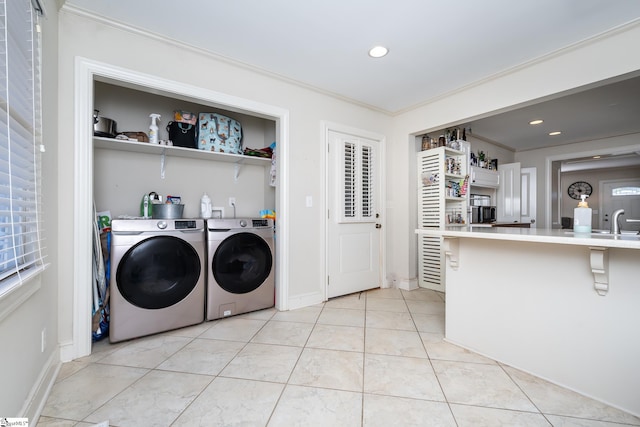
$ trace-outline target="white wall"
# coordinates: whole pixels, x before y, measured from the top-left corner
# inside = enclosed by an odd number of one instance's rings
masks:
[[[394,117],[391,139],[395,144],[388,149],[387,168],[388,185],[387,190],[388,246],[388,269],[398,281],[415,279],[417,272],[417,241],[413,231],[416,226],[415,190],[415,138],[407,135],[416,135],[466,122],[472,119],[496,113],[565,91],[613,77],[640,70],[640,56],[628,54],[636,49],[640,36],[640,24],[636,23],[611,33],[519,67],[473,86],[460,90]],[[540,212],[546,212],[546,205],[539,192],[544,191],[544,175],[539,168],[537,177],[538,197],[538,222],[543,225],[544,219]],[[527,161],[531,151],[515,155],[515,161],[520,161],[523,167],[535,166],[540,163]]]
[[[58,189],[56,176],[58,152],[57,81],[58,28],[57,11],[54,0],[45,0],[44,5],[48,13],[47,18],[41,21],[43,41],[43,74],[42,78],[43,126],[43,141],[46,146],[46,151],[42,157],[44,178],[42,184],[44,230],[48,267],[38,280],[40,287],[31,297],[12,311],[7,317],[0,319],[0,341],[3,345],[2,357],[0,365],[0,376],[3,385],[0,389],[0,413],[2,417],[14,417],[23,416],[32,419],[37,412],[40,401],[44,395],[44,388],[52,379],[58,364],[58,306],[57,302],[58,248]],[[41,331],[46,328],[47,345],[41,352]]]
[[[70,153],[73,153],[74,60],[78,56],[140,72],[287,109],[290,113],[290,194],[289,219],[291,256],[287,264],[289,279],[289,300],[291,308],[308,301],[320,302],[323,297],[324,222],[323,203],[317,203],[311,208],[305,207],[305,199],[308,195],[318,202],[324,199],[324,166],[321,161],[324,147],[321,135],[321,121],[325,120],[385,135],[389,133],[390,117],[253,71],[186,48],[123,29],[63,10],[60,15],[60,94],[60,121],[68,125],[61,129],[60,150],[70,155],[60,157],[59,174],[60,186],[71,189],[78,180],[87,178],[73,176],[73,165]],[[72,340],[73,282],[73,260],[64,258],[60,262],[63,279],[60,288],[60,325],[61,342],[66,345]],[[70,206],[74,203],[71,191],[60,194],[60,204]],[[61,229],[72,229],[73,217],[69,215],[60,219]],[[61,252],[73,253],[72,239],[61,244]]]

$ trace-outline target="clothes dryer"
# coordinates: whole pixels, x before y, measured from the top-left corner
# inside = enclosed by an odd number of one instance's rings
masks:
[[[143,219],[121,220],[114,219],[112,223],[111,261],[112,271],[110,282],[110,341],[115,342],[157,333],[203,322],[205,314],[206,271],[205,222],[201,219]]]
[[[274,243],[273,219],[207,219],[208,266],[206,318],[211,320],[266,308],[273,307],[275,302]]]

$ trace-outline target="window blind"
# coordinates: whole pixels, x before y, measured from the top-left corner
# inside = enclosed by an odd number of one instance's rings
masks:
[[[37,30],[37,16],[30,0],[0,0],[0,126],[0,296],[22,282],[24,278],[43,265],[41,234],[40,195],[40,156],[41,130],[40,67],[39,34]]]

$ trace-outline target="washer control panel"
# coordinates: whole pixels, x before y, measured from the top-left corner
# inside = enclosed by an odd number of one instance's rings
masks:
[[[189,229],[193,229],[197,228],[196,221],[194,220],[176,220],[174,224],[175,229],[178,230]]]

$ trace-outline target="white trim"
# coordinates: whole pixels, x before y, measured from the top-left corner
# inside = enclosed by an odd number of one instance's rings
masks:
[[[53,351],[43,367],[35,383],[30,392],[20,413],[24,417],[32,421],[33,425],[36,425],[39,417],[46,404],[46,402],[55,383],[61,366],[57,351]]]
[[[386,251],[386,164],[386,137],[381,134],[363,130],[329,121],[321,121],[321,136],[324,146],[321,160],[324,166],[325,175],[322,191],[324,195],[321,206],[323,214],[324,220],[322,224],[324,237],[323,241],[324,247],[322,251],[324,258],[321,263],[324,267],[323,280],[323,301],[327,301],[328,292],[326,279],[329,273],[328,258],[328,237],[327,211],[329,204],[329,187],[328,183],[329,175],[328,152],[330,131],[366,138],[377,141],[380,145],[380,199],[378,202],[378,208],[381,217],[376,222],[381,224],[382,230],[380,238],[380,250],[381,260],[380,279],[381,287],[385,287],[388,282],[387,278]]]
[[[546,157],[545,162],[545,219],[545,228],[552,229],[552,198],[553,190],[551,185],[552,183],[552,163],[556,161],[572,159],[584,157],[590,157],[598,155],[616,155],[640,151],[640,144],[634,145],[595,149],[582,152],[577,152],[561,154]]]
[[[34,268],[22,277],[21,283],[12,284],[7,291],[0,295],[0,323],[14,311],[19,307],[41,288],[42,277],[42,273],[49,264],[44,265],[46,266],[38,266]]]
[[[419,288],[418,280],[415,278],[411,278],[407,279],[398,279],[397,282],[397,287],[402,290],[404,290],[411,291]]]
[[[288,166],[289,110],[233,96],[107,64],[80,57],[75,59],[74,109],[74,211],[73,324],[73,342],[70,349],[66,344],[60,358],[65,361],[91,354],[91,302],[92,250],[93,160],[93,144],[86,143],[92,139],[93,84],[96,79],[126,86],[152,90],[169,95],[173,95],[235,111],[249,112],[260,117],[276,120],[278,183],[276,190],[277,231],[276,250],[276,309],[288,310],[288,284],[289,272],[287,267],[289,227],[288,223],[289,191]]]

